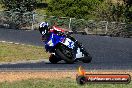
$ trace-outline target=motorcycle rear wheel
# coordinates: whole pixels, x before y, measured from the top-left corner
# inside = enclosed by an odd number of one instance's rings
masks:
[[[74,62],[74,60],[71,50],[67,49],[68,48],[62,45],[61,48],[57,48],[56,51],[57,55],[61,57],[60,58],[64,60],[65,62],[69,64],[73,64]],[[68,52],[70,53],[65,53]]]
[[[49,58],[49,61],[53,64],[55,64],[61,60],[58,58],[53,54],[51,54]]]

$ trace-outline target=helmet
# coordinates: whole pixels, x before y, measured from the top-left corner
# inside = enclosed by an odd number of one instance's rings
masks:
[[[47,22],[41,22],[39,25],[39,30],[42,35],[46,34],[48,31],[48,26],[49,26]]]
[[[39,25],[40,28],[45,27],[45,26],[48,27],[48,23],[46,22],[41,22]]]

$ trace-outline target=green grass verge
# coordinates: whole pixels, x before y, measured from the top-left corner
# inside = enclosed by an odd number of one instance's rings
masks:
[[[0,88],[132,88],[132,83],[128,84],[92,84],[78,85],[75,80],[73,80],[69,78],[69,79],[67,78],[66,80],[66,78],[63,80],[47,79],[43,80],[45,79],[34,79],[19,81],[11,83],[7,82],[0,83]]]
[[[28,60],[32,60],[45,59],[49,57],[49,54],[45,52],[43,47],[35,46],[20,45],[11,44],[5,43],[0,43],[0,62],[10,62],[17,61]]]

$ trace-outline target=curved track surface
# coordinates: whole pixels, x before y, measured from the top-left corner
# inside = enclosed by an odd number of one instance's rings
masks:
[[[99,70],[132,70],[132,39],[128,38],[115,38],[109,37],[99,36],[81,35],[77,34],[73,36],[80,41],[89,52],[92,55],[93,59],[91,63],[87,64],[81,63],[83,62],[78,62],[74,64],[65,64],[62,62],[61,62],[58,64],[51,64],[48,62],[44,60],[39,62],[33,63],[32,62],[26,63],[5,64],[0,64],[0,70],[76,70],[77,67],[81,65],[82,66],[86,69]],[[42,43],[40,38],[41,36],[38,31],[29,31],[5,29],[0,29],[0,41],[4,40],[7,41],[23,43],[28,44],[40,46],[43,46],[43,43]]]

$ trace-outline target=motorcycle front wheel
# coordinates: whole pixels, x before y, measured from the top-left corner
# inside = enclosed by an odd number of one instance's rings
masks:
[[[90,63],[92,60],[92,58],[90,54],[86,52],[84,55],[83,59],[82,57],[82,62],[85,63]]]

